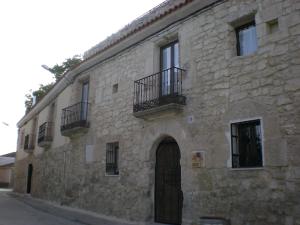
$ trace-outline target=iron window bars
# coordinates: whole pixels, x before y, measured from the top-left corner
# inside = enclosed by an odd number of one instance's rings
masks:
[[[231,133],[232,167],[235,168],[242,168],[259,167],[263,167],[262,158],[262,138],[260,120],[251,120],[253,121],[248,121],[236,123],[231,123]]]
[[[38,143],[40,143],[44,141],[52,141],[52,133],[53,123],[51,122],[46,122],[41,125],[40,124],[38,135]]]
[[[118,162],[118,156],[119,146],[118,142],[114,142],[116,143],[109,143],[107,144],[106,155],[106,174],[111,175],[119,175]]]

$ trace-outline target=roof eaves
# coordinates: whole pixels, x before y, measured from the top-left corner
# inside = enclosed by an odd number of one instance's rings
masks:
[[[140,17],[133,21],[129,24],[117,32],[95,46],[89,50],[85,52],[84,57],[84,62],[94,57],[103,52],[122,41],[132,35],[140,31],[146,27],[161,19],[166,16],[188,4],[195,0],[167,0]],[[162,12],[159,10],[162,9]],[[166,7],[166,9],[162,8]],[[157,14],[156,16],[156,12],[158,12]],[[151,14],[155,14],[154,16]]]

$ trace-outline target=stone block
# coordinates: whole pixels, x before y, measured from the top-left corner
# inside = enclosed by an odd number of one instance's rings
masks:
[[[285,87],[284,85],[286,91],[295,91],[300,89],[300,78],[296,78],[294,79],[293,79],[286,81]]]

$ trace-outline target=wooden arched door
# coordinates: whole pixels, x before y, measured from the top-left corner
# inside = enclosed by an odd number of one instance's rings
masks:
[[[181,175],[180,156],[180,152],[179,147],[174,139],[169,139],[160,143],[156,153],[155,180],[155,222],[170,224],[181,224],[182,218],[182,207],[183,197],[181,187]]]

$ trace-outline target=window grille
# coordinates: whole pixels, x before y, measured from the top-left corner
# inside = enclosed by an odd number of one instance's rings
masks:
[[[254,120],[252,121],[248,121],[236,123],[231,124],[231,133],[232,167],[235,168],[262,167],[262,140],[261,127],[260,120]]]
[[[118,142],[114,142],[116,143],[109,143],[107,144],[106,155],[106,174],[111,175],[119,175],[118,162],[118,156],[119,146]]]

